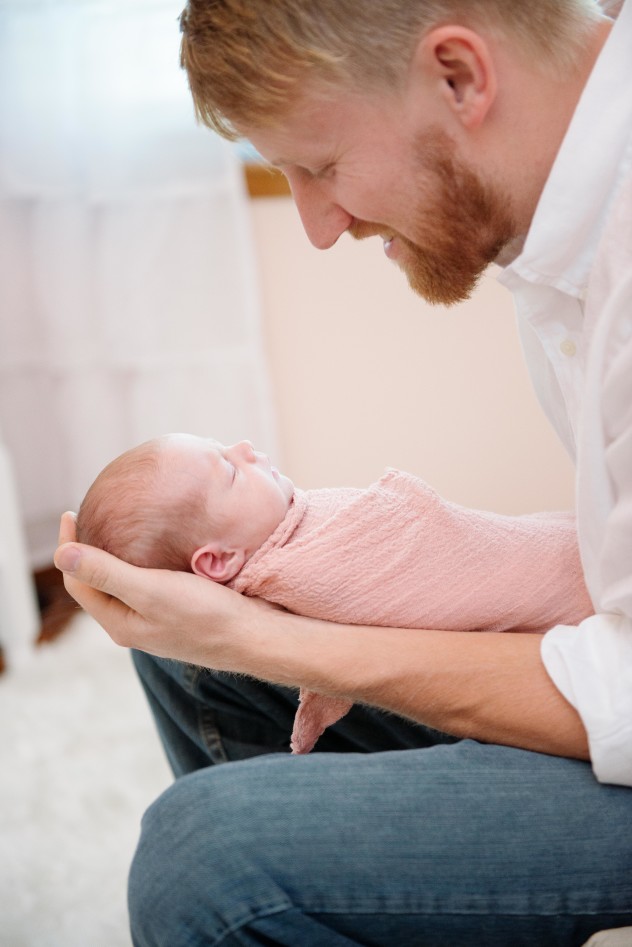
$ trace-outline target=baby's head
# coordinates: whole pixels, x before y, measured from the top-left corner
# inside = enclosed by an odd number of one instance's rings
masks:
[[[213,439],[184,434],[171,434],[147,442],[124,453],[104,468],[88,491],[81,505],[77,519],[77,541],[97,546],[135,565],[195,572],[219,582],[228,582],[278,526],[288,511],[294,490],[291,481],[276,470],[265,455],[256,451],[247,440],[226,448]]]

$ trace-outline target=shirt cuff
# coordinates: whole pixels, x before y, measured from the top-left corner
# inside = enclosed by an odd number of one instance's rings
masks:
[[[557,625],[543,637],[541,654],[546,670],[561,693],[578,712],[587,731],[593,771],[599,782],[632,786],[632,619],[622,615],[604,614],[589,617],[577,627]]]

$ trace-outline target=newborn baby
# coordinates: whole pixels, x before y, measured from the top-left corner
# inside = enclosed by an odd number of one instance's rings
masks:
[[[80,507],[77,524],[78,541],[101,547],[134,565],[193,572],[249,595],[264,598],[298,614],[342,623],[435,629],[544,632],[557,623],[576,624],[594,611],[583,580],[573,515],[561,513],[511,517],[468,509],[446,501],[419,478],[392,469],[368,489],[336,488],[300,491],[246,440],[227,448],[213,439],[176,433],[151,440],[123,454],[107,466],[93,483]],[[291,742],[294,753],[309,752],[322,732],[351,708],[351,702],[302,690]]]

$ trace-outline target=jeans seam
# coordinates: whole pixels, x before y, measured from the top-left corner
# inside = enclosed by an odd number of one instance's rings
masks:
[[[316,917],[331,915],[350,915],[370,916],[375,914],[396,916],[400,914],[412,915],[421,917],[468,917],[523,918],[550,917],[589,918],[598,916],[605,912],[567,912],[556,914],[529,912],[524,913],[520,912],[487,911],[475,912],[428,910],[389,911],[384,909],[377,911],[345,909],[333,910],[319,910],[305,907],[300,909],[305,915]],[[256,921],[292,910],[296,906],[289,903],[284,903],[276,906],[263,907],[251,911],[245,916],[226,927],[209,947],[218,947],[230,936]],[[628,912],[613,912],[617,915],[621,914],[624,919]]]
[[[215,714],[206,707],[202,707],[199,712],[198,719],[198,731],[201,739],[210,757],[213,764],[218,764],[229,762],[229,758],[225,750],[220,732],[216,722]]]
[[[195,696],[199,691],[199,684],[200,678],[209,672],[203,667],[192,665],[187,665],[185,669],[185,677],[190,692],[196,701],[197,713],[197,727],[200,740],[207,751],[213,764],[219,764],[229,761],[222,740],[213,710]]]
[[[266,907],[262,907],[257,910],[252,910],[245,916],[238,921],[234,922],[221,933],[219,937],[213,941],[212,947],[217,947],[225,941],[227,937],[244,928],[244,926],[262,918],[269,917],[291,910],[292,906],[289,902],[285,902],[280,905]]]

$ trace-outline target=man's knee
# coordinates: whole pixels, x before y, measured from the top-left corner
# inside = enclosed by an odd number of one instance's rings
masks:
[[[135,947],[169,947],[181,943],[210,945],[226,936],[226,932],[260,913],[264,905],[284,909],[288,900],[265,871],[252,865],[253,839],[257,838],[257,787],[251,765],[246,762],[210,767],[179,779],[153,803],[143,818],[140,840],[131,866],[129,882],[129,909],[132,935]]]
[[[199,890],[200,872],[212,877],[213,846],[210,834],[205,826],[195,785],[189,785],[199,773],[178,780],[153,803],[143,817],[140,839],[131,865],[128,893],[131,932],[135,947],[155,947],[180,943],[204,943],[202,936],[206,937],[210,918],[201,916],[202,907],[208,915],[208,907]],[[198,940],[194,934],[195,928],[200,928]],[[206,812],[208,819],[213,819],[213,812]]]

